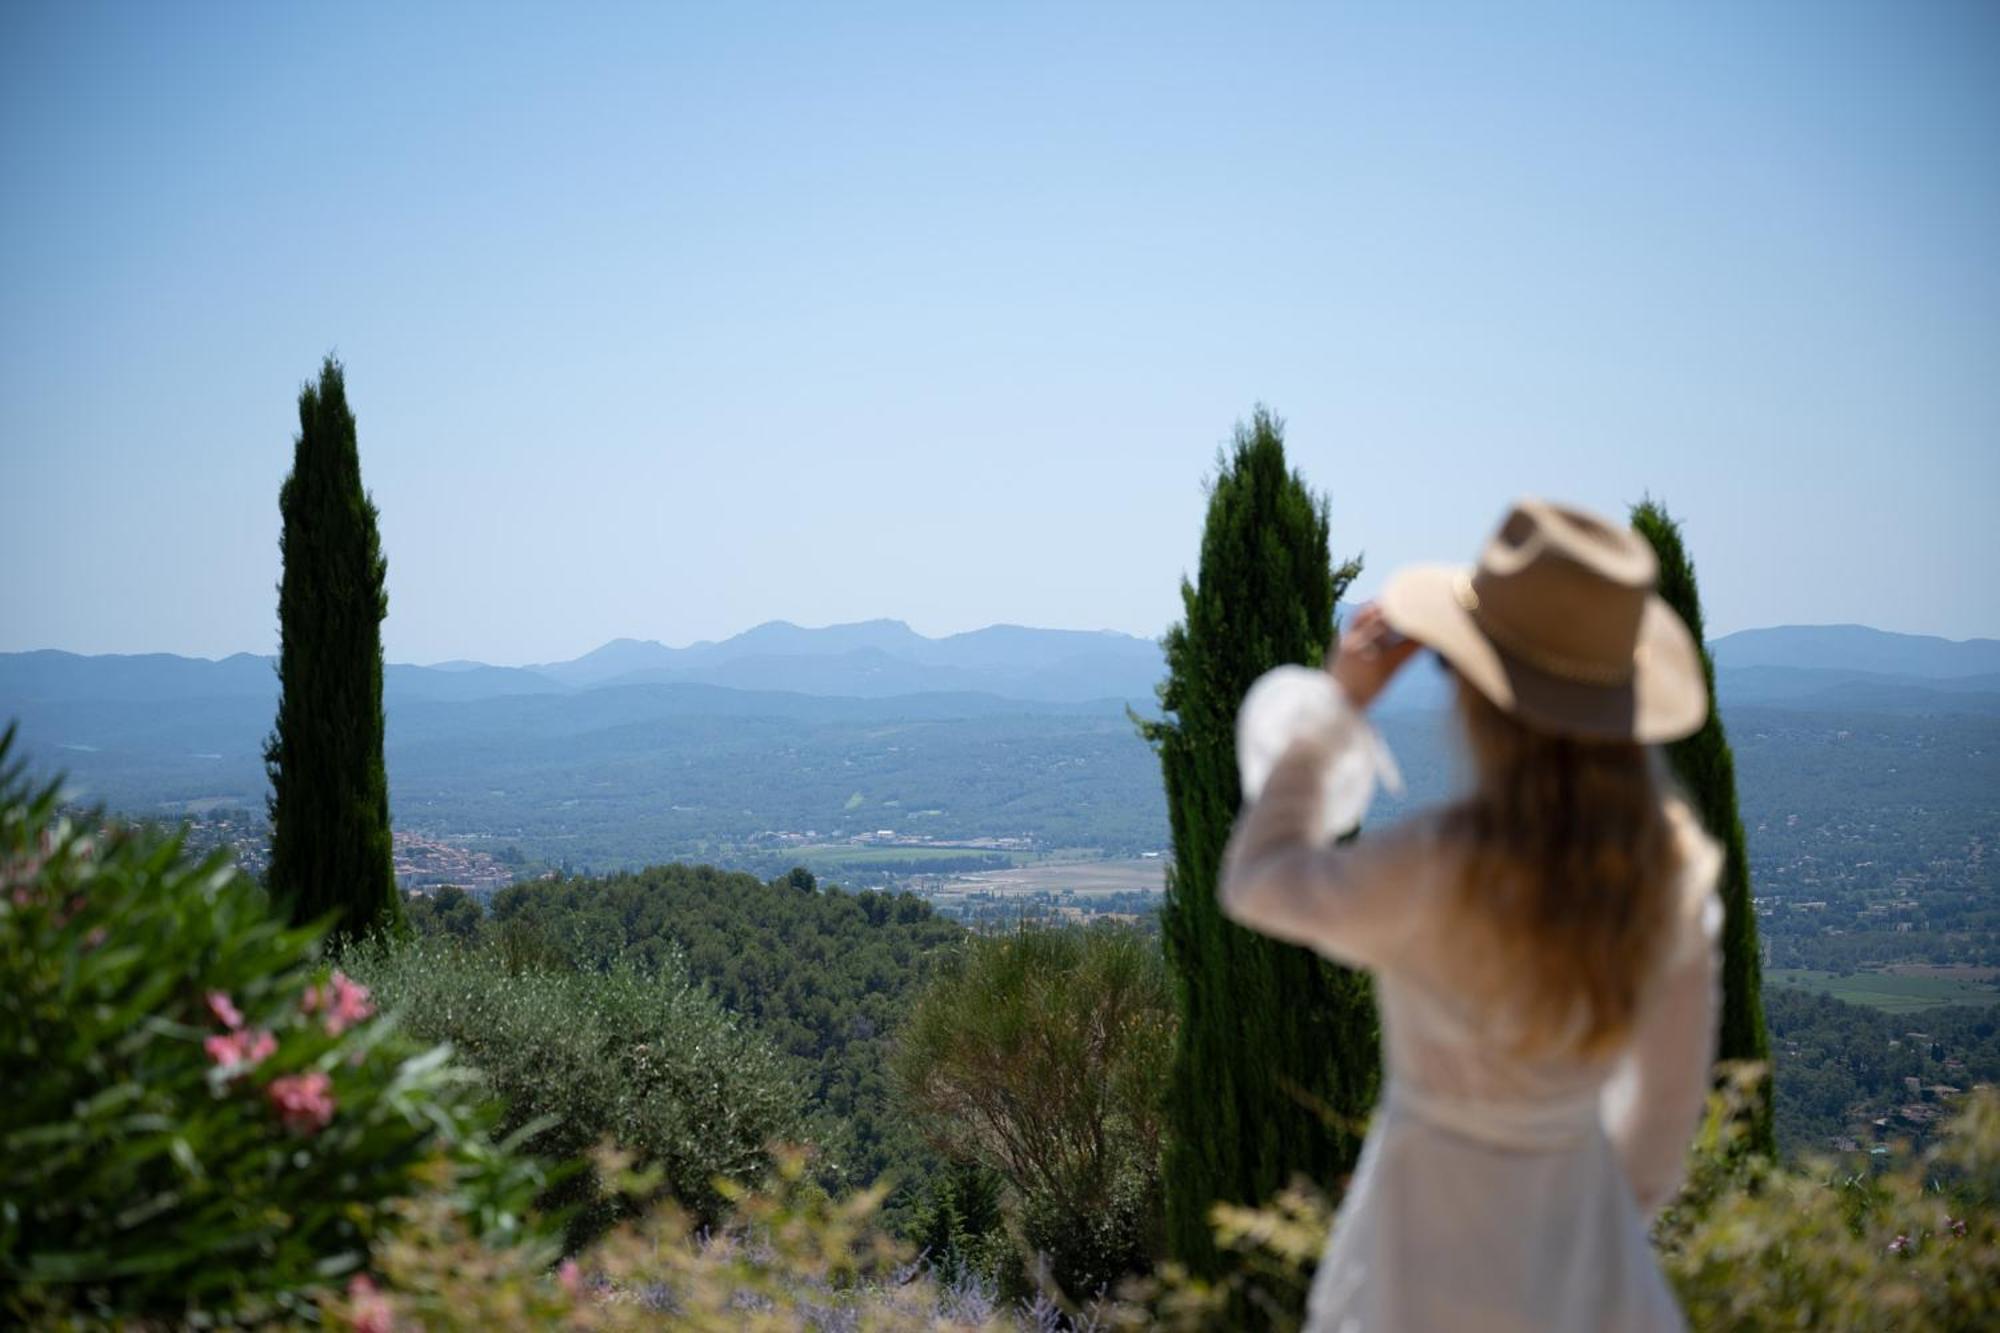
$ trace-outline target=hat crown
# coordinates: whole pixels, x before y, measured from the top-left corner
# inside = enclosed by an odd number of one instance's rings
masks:
[[[1526,498],[1515,505],[1484,548],[1463,601],[1478,623],[1500,649],[1549,674],[1586,683],[1615,684],[1632,678],[1643,619],[1657,579],[1657,560],[1650,546],[1634,530],[1614,526],[1586,511]]]

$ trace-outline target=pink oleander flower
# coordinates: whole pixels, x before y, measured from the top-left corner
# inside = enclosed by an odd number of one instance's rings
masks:
[[[204,1048],[214,1064],[226,1068],[237,1066],[249,1068],[276,1052],[277,1044],[272,1032],[261,1030],[244,1030],[207,1037],[204,1042]]]
[[[566,1258],[558,1267],[556,1276],[559,1285],[565,1293],[572,1297],[580,1296],[583,1285],[583,1280],[580,1268],[574,1258]]]
[[[239,1029],[243,1022],[243,1016],[226,993],[218,991],[209,991],[206,997],[207,1007],[215,1019],[231,1030]]]
[[[266,1089],[266,1095],[287,1129],[303,1133],[315,1133],[329,1124],[335,1109],[330,1077],[325,1072],[312,1071],[273,1079]]]
[[[1906,1234],[1899,1233],[1887,1246],[1888,1252],[1892,1254],[1903,1254],[1909,1249],[1909,1240]]]
[[[349,1316],[356,1333],[390,1333],[393,1328],[393,1311],[387,1299],[365,1274],[357,1274],[348,1282],[347,1293],[350,1304]]]
[[[326,1029],[330,1035],[339,1036],[348,1028],[373,1016],[375,1012],[369,988],[354,981],[341,972],[335,971],[326,987],[309,987],[302,1000],[302,1009],[308,1014],[324,1011]]]
[[[0,885],[11,886],[11,897],[16,906],[27,906],[34,898],[33,888],[46,859],[30,852],[0,862]]]

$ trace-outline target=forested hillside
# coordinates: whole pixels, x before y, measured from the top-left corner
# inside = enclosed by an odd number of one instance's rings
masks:
[[[1891,1013],[1780,985],[1766,987],[1764,998],[1776,1069],[1777,1123],[1780,1146],[1784,1153],[1858,1151],[1892,1139],[1923,1139],[1960,1097],[1976,1085],[2000,1083],[2000,1006],[1944,1006],[1913,1013]]]

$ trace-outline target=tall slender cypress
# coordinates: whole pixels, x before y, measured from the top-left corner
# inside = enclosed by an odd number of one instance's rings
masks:
[[[1660,565],[1660,595],[1681,615],[1700,647],[1711,704],[1703,729],[1665,748],[1671,767],[1708,831],[1722,844],[1727,859],[1719,889],[1725,912],[1722,945],[1723,986],[1718,1053],[1720,1059],[1769,1063],[1770,1051],[1761,996],[1761,970],[1756,922],[1732,752],[1716,700],[1714,661],[1707,647],[1695,571],[1677,523],[1659,503],[1647,499],[1632,510],[1633,527],[1652,544]],[[1748,1126],[1751,1146],[1768,1155],[1776,1149],[1769,1073]]]
[[[281,693],[275,727],[265,746],[272,828],[269,884],[295,923],[334,916],[331,938],[337,943],[401,927],[402,913],[394,877],[384,742],[383,671],[380,625],[387,612],[386,563],[379,543],[376,508],[363,488],[354,418],[348,407],[341,364],[328,356],[316,383],[302,387],[293,468],[280,490],[282,575],[279,591]]]
[[[1164,1169],[1169,1251],[1197,1274],[1215,1276],[1224,1264],[1211,1235],[1208,1212],[1218,1201],[1260,1203],[1297,1173],[1325,1184],[1351,1168],[1379,1077],[1375,1018],[1365,977],[1243,929],[1223,918],[1216,897],[1220,861],[1241,799],[1233,730],[1238,706],[1258,674],[1281,663],[1320,663],[1334,638],[1334,604],[1359,570],[1359,561],[1330,564],[1328,505],[1287,468],[1280,421],[1260,406],[1249,425],[1239,425],[1210,490],[1197,583],[1181,582],[1184,619],[1165,636],[1168,676],[1158,691],[1165,719],[1143,727],[1161,757],[1174,847],[1162,917],[1165,950],[1176,977],[1181,1020],[1168,1093],[1169,1136]]]

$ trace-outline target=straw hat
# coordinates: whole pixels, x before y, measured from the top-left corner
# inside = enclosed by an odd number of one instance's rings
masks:
[[[1685,623],[1654,590],[1659,566],[1650,545],[1634,531],[1578,509],[1527,498],[1516,504],[1487,544],[1476,566],[1424,565],[1403,569],[1390,578],[1378,602],[1389,626],[1435,650],[1466,680],[1497,706],[1537,730],[1583,738],[1664,743],[1693,733],[1707,718],[1708,700],[1700,651]]]

